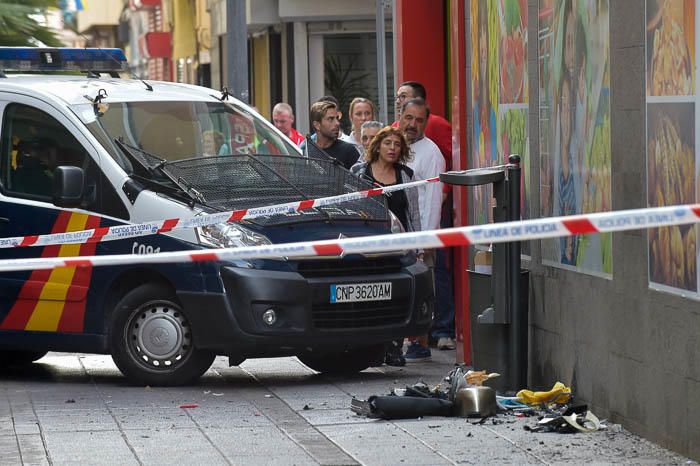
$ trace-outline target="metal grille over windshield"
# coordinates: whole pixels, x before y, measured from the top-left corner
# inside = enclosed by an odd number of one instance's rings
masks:
[[[264,155],[234,155],[230,156],[201,157],[165,163],[161,168],[185,186],[197,191],[207,205],[221,211],[256,207],[330,196],[372,188],[370,184],[360,179],[332,161],[294,156]],[[388,221],[388,214],[385,198],[375,197],[312,209],[297,213],[254,219],[255,223],[265,225],[280,224],[298,221],[330,219],[337,220],[355,220]]]

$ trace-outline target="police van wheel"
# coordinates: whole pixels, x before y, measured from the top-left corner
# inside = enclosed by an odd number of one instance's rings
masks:
[[[325,374],[336,375],[344,375],[357,373],[371,366],[381,365],[381,362],[384,355],[384,345],[378,345],[374,346],[364,347],[349,349],[342,352],[320,352],[317,354],[310,352],[297,356],[304,364],[314,370]]]
[[[4,351],[0,351],[0,367],[16,367],[30,364],[40,359],[48,353],[45,351]]]
[[[213,353],[198,349],[194,346],[190,324],[185,314],[168,288],[155,284],[146,284],[135,289],[125,295],[115,308],[109,333],[109,341],[113,360],[122,373],[135,384],[156,386],[189,384],[197,380],[211,365],[215,357]]]

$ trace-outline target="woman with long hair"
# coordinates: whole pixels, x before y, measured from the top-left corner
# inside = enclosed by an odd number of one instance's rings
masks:
[[[362,124],[367,121],[373,120],[376,118],[377,114],[375,106],[371,100],[361,97],[356,97],[351,102],[349,108],[349,116],[352,127],[349,136],[350,141],[356,146],[362,154],[361,131]]]
[[[398,128],[385,127],[376,134],[365,153],[364,161],[356,163],[351,169],[352,173],[377,185],[384,186],[389,186],[413,181],[413,170],[405,164],[411,159],[409,146],[404,136]],[[401,222],[406,231],[417,231],[421,229],[418,206],[418,194],[414,188],[391,193],[388,197],[388,207]]]
[[[383,186],[389,186],[413,181],[413,170],[405,164],[411,159],[409,144],[399,129],[386,126],[375,135],[365,153],[364,160],[354,165],[351,169],[352,173],[369,181],[373,184]],[[392,192],[387,198],[389,210],[396,216],[407,231],[417,231],[421,229],[418,199],[418,194],[415,188]],[[384,361],[387,365],[402,366],[406,364],[406,360],[403,354],[403,338],[391,342],[387,347]]]

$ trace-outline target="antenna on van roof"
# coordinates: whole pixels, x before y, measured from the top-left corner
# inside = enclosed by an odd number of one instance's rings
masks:
[[[132,78],[136,79],[142,82],[148,91],[153,92],[153,87],[148,83],[140,76],[135,73],[132,69],[128,69]],[[82,33],[77,33],[87,42],[90,40]],[[98,46],[99,47],[94,47],[101,51],[103,49],[102,48]],[[117,61],[114,57],[110,56],[111,59]],[[88,76],[90,77],[94,77],[89,74]]]
[[[221,95],[219,98],[220,101],[228,100],[228,99],[231,95],[229,92],[227,87],[225,85],[221,90]]]

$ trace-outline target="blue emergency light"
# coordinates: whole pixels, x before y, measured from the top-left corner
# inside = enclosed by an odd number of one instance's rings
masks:
[[[127,70],[127,60],[122,50],[115,48],[98,49],[94,48],[45,48],[23,47],[0,47],[0,70],[7,71],[51,71],[114,72]]]

